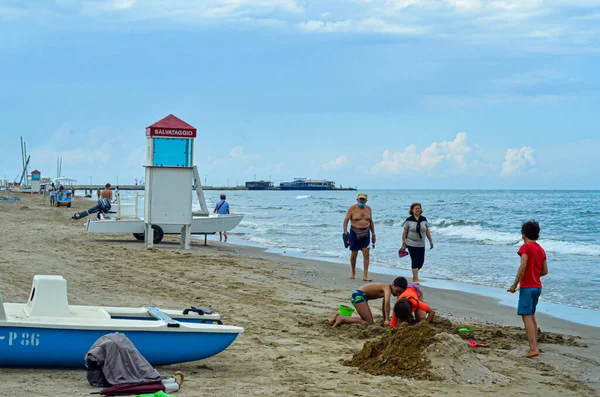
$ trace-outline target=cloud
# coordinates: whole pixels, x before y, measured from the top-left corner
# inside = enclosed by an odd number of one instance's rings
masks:
[[[502,170],[499,176],[509,176],[519,172],[525,171],[528,166],[532,166],[536,163],[533,155],[534,151],[531,147],[525,146],[519,149],[510,148],[506,151],[504,164],[503,162],[502,166]]]
[[[372,168],[372,173],[377,174],[399,174],[408,171],[430,170],[435,168],[442,163],[447,167],[455,169],[465,169],[468,165],[466,156],[473,149],[466,144],[467,136],[466,132],[462,132],[457,134],[454,140],[450,141],[434,142],[419,153],[416,146],[411,144],[402,151],[393,153],[388,149],[384,150],[381,161]]]
[[[447,1],[445,2],[459,10],[465,10],[469,11],[481,8],[483,6],[480,0],[445,0]]]
[[[260,158],[263,157],[259,154],[249,155],[245,153],[245,150],[243,146],[237,146],[232,148],[229,154],[230,158],[240,161],[247,161],[247,160]]]
[[[110,163],[114,149],[110,141],[105,139],[107,133],[102,129],[93,129],[83,132],[74,131],[67,125],[63,125],[54,132],[46,144],[39,146],[34,145],[28,146],[28,153],[31,157],[30,170],[36,168],[40,170],[44,176],[55,178],[57,173],[57,159],[62,158],[62,169],[61,176],[73,177],[77,174],[81,175],[81,169],[85,168],[89,169],[102,168]]]
[[[209,18],[219,19],[224,18],[235,18],[269,14],[276,12],[295,14],[303,14],[303,9],[296,0],[204,0],[200,1],[172,0],[166,1],[160,0],[91,0],[84,3],[84,13],[90,15],[99,15],[107,13],[118,13],[126,11],[131,15],[135,15],[144,19],[166,19]]]
[[[413,26],[389,23],[377,18],[369,18],[361,20],[354,20],[350,19],[332,22],[328,22],[320,20],[311,20],[302,22],[297,24],[300,29],[309,32],[336,33],[348,32],[369,33],[399,34],[408,35],[414,35],[426,33],[430,29],[425,26]]]
[[[49,22],[60,22],[62,26],[91,19],[108,29],[118,29],[120,24],[145,23],[152,19],[176,28],[188,25],[203,26],[220,24],[241,29],[258,26],[273,29],[289,29],[293,26],[300,31],[313,34],[320,33],[361,34],[417,35],[455,42],[460,39],[470,43],[491,44],[529,51],[546,52],[577,50],[587,53],[596,51],[600,32],[596,22],[600,13],[600,5],[597,0],[557,0],[550,2],[539,0],[370,0],[343,2],[343,8],[335,1],[308,2],[297,0],[204,0],[200,1],[178,0],[88,0],[77,2],[73,0],[22,2],[14,1],[0,7],[0,20],[20,19]],[[333,14],[336,20],[331,20]]]
[[[332,160],[321,165],[321,168],[325,170],[333,170],[341,168],[348,165],[348,159],[347,157],[342,155],[333,160]]]

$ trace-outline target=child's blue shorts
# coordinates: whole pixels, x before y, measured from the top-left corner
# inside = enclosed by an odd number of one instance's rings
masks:
[[[519,294],[518,308],[517,315],[531,315],[535,314],[538,301],[541,294],[542,288],[521,288]]]

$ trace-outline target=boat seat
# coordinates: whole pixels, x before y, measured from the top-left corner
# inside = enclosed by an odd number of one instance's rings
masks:
[[[67,282],[62,276],[50,275],[35,275],[33,280],[32,287],[29,299],[24,309],[26,315],[32,317],[42,316],[63,317],[71,317],[67,296]]]
[[[104,308],[95,306],[70,306],[70,313],[72,317],[76,318],[105,319],[111,319],[110,315]]]

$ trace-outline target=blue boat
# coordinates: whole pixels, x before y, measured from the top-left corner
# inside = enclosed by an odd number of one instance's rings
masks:
[[[200,360],[223,352],[244,330],[240,327],[223,325],[219,315],[207,309],[193,306],[184,310],[163,310],[152,307],[135,308],[68,305],[66,281],[62,276],[45,276],[35,275],[28,303],[3,303],[0,295],[0,367],[48,367],[83,368],[85,355],[97,339],[104,335],[115,332],[124,333],[147,360],[155,366]]]

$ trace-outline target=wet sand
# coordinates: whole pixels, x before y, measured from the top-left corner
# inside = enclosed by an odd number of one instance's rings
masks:
[[[245,332],[223,353],[205,360],[156,368],[166,374],[181,370],[187,378],[177,396],[242,396],[267,395],[310,396],[367,396],[378,395],[402,396],[502,395],[587,396],[600,395],[600,328],[584,326],[541,315],[537,319],[542,332],[540,347],[545,351],[539,358],[521,359],[528,347],[521,321],[514,308],[499,305],[494,299],[460,292],[425,288],[426,300],[443,317],[434,326],[454,335],[461,325],[479,330],[472,338],[491,347],[468,350],[460,359],[446,358],[453,371],[462,371],[466,375],[455,380],[416,380],[404,377],[373,375],[343,364],[360,351],[366,342],[380,339],[388,330],[376,325],[345,326],[333,330],[327,321],[339,304],[348,304],[350,294],[364,282],[357,280],[348,280],[349,266],[265,253],[260,249],[209,241],[208,247],[196,241],[189,252],[179,249],[178,236],[169,236],[150,251],[131,236],[89,235],[82,226],[84,221],[70,221],[73,212],[88,208],[91,202],[75,197],[73,208],[52,208],[39,196],[21,195],[22,203],[0,203],[0,269],[0,288],[5,302],[26,302],[34,274],[57,274],[67,278],[70,304],[126,306],[152,305],[174,309],[187,307],[192,304],[210,307],[220,314],[225,323],[245,327]],[[0,369],[0,396],[83,396],[100,390],[89,386],[83,370],[29,369],[6,369]],[[506,382],[468,383],[469,360],[476,360]],[[376,301],[371,306],[377,321],[381,321],[381,303]],[[390,282],[393,276],[373,274],[374,281]]]

